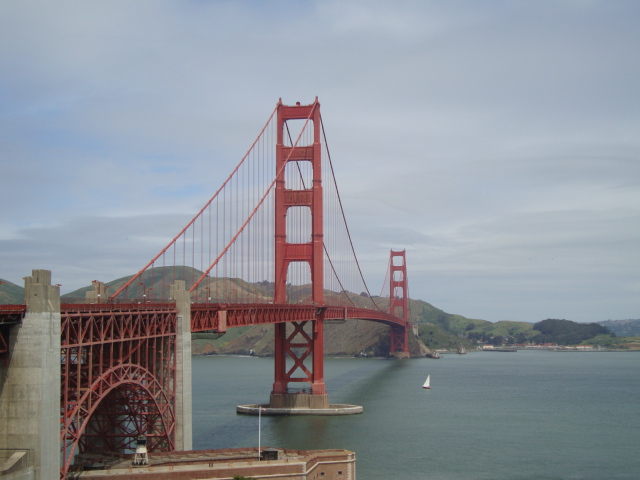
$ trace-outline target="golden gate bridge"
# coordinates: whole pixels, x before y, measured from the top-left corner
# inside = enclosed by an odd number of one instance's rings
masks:
[[[134,450],[138,435],[146,435],[150,452],[191,449],[190,332],[225,332],[229,328],[261,324],[274,324],[274,381],[269,401],[270,408],[304,407],[317,410],[330,407],[324,380],[324,322],[366,319],[390,326],[390,356],[408,357],[409,310],[405,251],[391,251],[385,282],[390,296],[383,308],[369,291],[355,253],[333,169],[318,100],[310,104],[288,106],[279,101],[255,141],[218,190],[182,230],[136,274],[110,293],[104,284],[95,280],[82,303],[60,303],[59,286],[51,285],[51,272],[36,269],[25,281],[25,305],[0,305],[0,351],[2,374],[0,448],[28,448],[36,450],[36,464],[43,478],[56,467],[64,479],[77,453],[97,451],[121,452]],[[42,392],[37,409],[42,420],[27,433],[23,425],[25,415],[7,413],[20,411],[20,398],[30,395],[37,404],[35,390],[48,388],[60,390],[60,402],[52,391]],[[41,371],[29,385],[19,364],[39,359]],[[38,351],[37,342],[53,345]],[[33,325],[34,332],[27,335],[25,325]],[[41,437],[57,433],[43,444]],[[300,396],[299,384],[309,393]]]

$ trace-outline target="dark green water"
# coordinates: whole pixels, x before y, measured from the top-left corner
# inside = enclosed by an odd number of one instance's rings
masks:
[[[325,376],[331,403],[351,403],[365,406],[363,415],[339,417],[262,417],[262,446],[303,449],[343,448],[356,452],[358,480],[407,479],[640,479],[640,353],[568,353],[520,351],[516,353],[486,352],[444,356],[439,360],[326,359]],[[267,402],[273,379],[273,359],[230,357],[195,357],[193,364],[194,449],[258,446],[258,417],[236,415],[236,404]],[[432,390],[421,389],[427,374],[431,375]]]

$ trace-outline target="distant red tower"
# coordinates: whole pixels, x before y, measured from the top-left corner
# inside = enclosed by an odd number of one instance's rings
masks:
[[[397,252],[392,250],[390,253],[389,273],[390,277],[390,304],[389,313],[403,319],[406,323],[406,327],[391,327],[390,355],[398,357],[409,357],[408,341],[409,317],[406,260],[405,250]]]
[[[323,239],[323,201],[321,167],[320,105],[317,100],[309,105],[286,106],[279,102],[277,113],[276,178],[275,201],[275,283],[274,304],[287,303],[286,286],[289,267],[293,262],[305,262],[309,265],[312,285],[312,302],[320,307],[324,304],[323,285],[323,262],[324,258]],[[311,329],[306,321],[292,322],[294,329],[287,336],[286,323],[276,323],[275,328],[275,379],[270,403],[273,408],[293,406],[291,402],[307,402],[309,408],[327,408],[328,404],[323,373],[323,310],[319,307],[317,319],[310,322]],[[311,218],[311,241],[303,243],[288,243],[287,238],[287,214],[290,207],[308,207]],[[311,162],[312,185],[304,185],[298,189],[287,188],[285,172],[289,162]],[[307,122],[305,129],[313,128],[313,142],[309,145],[297,146],[295,137],[291,139],[292,146],[285,146],[284,131],[288,120],[299,120]],[[310,382],[310,396],[292,395],[288,385],[293,382]],[[303,363],[308,357],[312,358],[311,370]],[[294,362],[287,370],[287,356]]]

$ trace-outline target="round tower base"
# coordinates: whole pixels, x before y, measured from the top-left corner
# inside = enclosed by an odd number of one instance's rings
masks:
[[[237,406],[236,411],[238,414],[253,415],[258,415],[261,409],[260,415],[271,416],[302,415],[318,415],[330,416],[360,414],[363,413],[363,406],[344,404],[331,404],[324,408],[306,408],[302,407],[292,408],[275,408],[268,405],[252,404]]]

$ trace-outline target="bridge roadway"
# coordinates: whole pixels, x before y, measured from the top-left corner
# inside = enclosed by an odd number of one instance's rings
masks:
[[[302,305],[298,304],[247,304],[215,303],[191,303],[191,332],[213,331],[223,333],[229,328],[253,325],[316,320],[345,321],[351,319],[360,319],[378,322],[391,326],[405,326],[404,320],[382,311],[355,307]],[[78,304],[61,303],[60,309],[63,323],[65,319],[107,315],[125,316],[129,313],[162,313],[177,314],[176,303],[154,302],[146,303],[94,303]],[[0,305],[0,327],[19,323],[26,312],[26,305]],[[0,355],[8,353],[8,340],[0,329]],[[63,347],[69,339],[62,338]]]
[[[191,305],[191,318],[192,332],[210,331],[223,332],[228,328],[251,325],[290,322],[309,321],[319,319],[337,321],[353,319],[360,319],[374,321],[390,325],[405,326],[405,322],[401,319],[383,312],[369,309],[352,307],[279,304],[213,304],[201,303]]]

